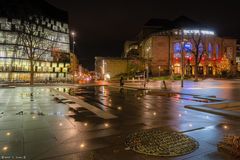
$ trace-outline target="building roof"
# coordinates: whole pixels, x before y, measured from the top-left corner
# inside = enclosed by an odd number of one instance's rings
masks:
[[[67,12],[57,8],[44,0],[0,0],[0,9],[1,7],[0,13],[0,17],[14,18],[18,18],[20,19],[24,16],[26,16],[33,15],[33,14],[42,16],[55,19],[55,20],[68,23],[68,14]]]
[[[161,19],[150,19],[146,24],[145,22],[144,28],[157,28],[161,30],[167,30],[183,28],[204,28],[202,29],[210,28],[212,27],[208,27],[210,26],[198,22],[191,19],[185,16],[180,16],[173,20]]]
[[[131,58],[117,57],[95,57],[95,60],[131,60]]]
[[[162,29],[170,27],[171,23],[171,21],[166,19],[159,19],[153,18],[155,19],[151,19],[146,23],[145,23],[144,27],[149,27],[164,28]]]

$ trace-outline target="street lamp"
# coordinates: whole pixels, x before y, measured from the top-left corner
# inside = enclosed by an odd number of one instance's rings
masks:
[[[183,89],[184,85],[184,81],[183,83],[184,79],[184,42],[183,37],[184,39],[183,35],[184,37],[183,33],[184,35],[183,30],[181,30],[181,86]]]
[[[105,60],[102,60],[102,72],[103,80],[105,80],[105,74],[107,73],[106,69],[107,71],[106,67],[107,63],[106,64]]]
[[[149,77],[149,66],[147,64],[146,69],[146,81],[148,81]]]
[[[160,66],[158,67],[159,71],[159,78],[160,76],[160,71],[161,67]]]
[[[75,32],[71,32],[72,38],[72,51],[74,54],[75,50]]]

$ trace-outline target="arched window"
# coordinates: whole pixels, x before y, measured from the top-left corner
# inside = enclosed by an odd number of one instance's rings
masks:
[[[202,54],[204,49],[203,48],[203,44],[201,42],[198,47],[199,49],[199,53]]]
[[[181,54],[181,44],[178,42],[174,44],[174,58],[180,58],[181,56],[180,52]]]
[[[184,44],[184,50],[188,53],[190,53],[192,50],[192,44],[189,42],[188,42]]]
[[[216,44],[216,59],[220,58],[219,57],[219,46],[220,45]]]
[[[213,51],[211,43],[209,43],[208,46],[208,57],[211,58],[212,58],[212,51]]]
[[[174,53],[180,53],[181,51],[181,47],[180,42],[179,44],[178,42],[174,44]]]

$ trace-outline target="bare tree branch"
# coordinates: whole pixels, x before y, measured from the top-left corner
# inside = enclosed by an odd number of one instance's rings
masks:
[[[20,31],[18,31],[17,43],[18,45],[23,47],[23,51],[26,56],[27,54],[28,59],[30,62],[30,73],[31,83],[33,83],[34,70],[34,66],[35,66],[37,61],[41,60],[44,55],[51,54],[53,49],[56,45],[58,38],[58,33],[53,33],[55,34],[54,38],[50,39],[48,34],[44,29],[44,28],[39,21],[37,16],[32,16],[34,17],[26,17],[26,18],[22,23],[22,28],[24,28]]]

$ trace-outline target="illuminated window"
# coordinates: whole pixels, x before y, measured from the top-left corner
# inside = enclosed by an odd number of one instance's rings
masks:
[[[233,57],[233,47],[227,47],[226,49],[227,57],[230,59],[234,58]]]
[[[219,45],[217,43],[216,48],[216,58],[219,58]]]
[[[203,44],[201,42],[198,47],[199,49],[199,53],[202,54],[204,49],[203,46]]]
[[[189,42],[188,42],[184,44],[184,50],[189,53],[192,51],[192,44]]]
[[[174,46],[174,53],[180,53],[181,51],[181,47],[180,43],[175,43]]]
[[[211,43],[209,43],[208,46],[208,57],[211,58],[212,58],[212,51],[213,51]]]
[[[1,24],[1,29],[6,30],[11,30],[11,24],[9,23],[4,23],[6,24]]]
[[[0,18],[0,23],[7,23],[7,18]]]
[[[181,56],[180,51],[181,53],[181,44],[179,43],[175,43],[174,46],[174,58],[180,58]]]

